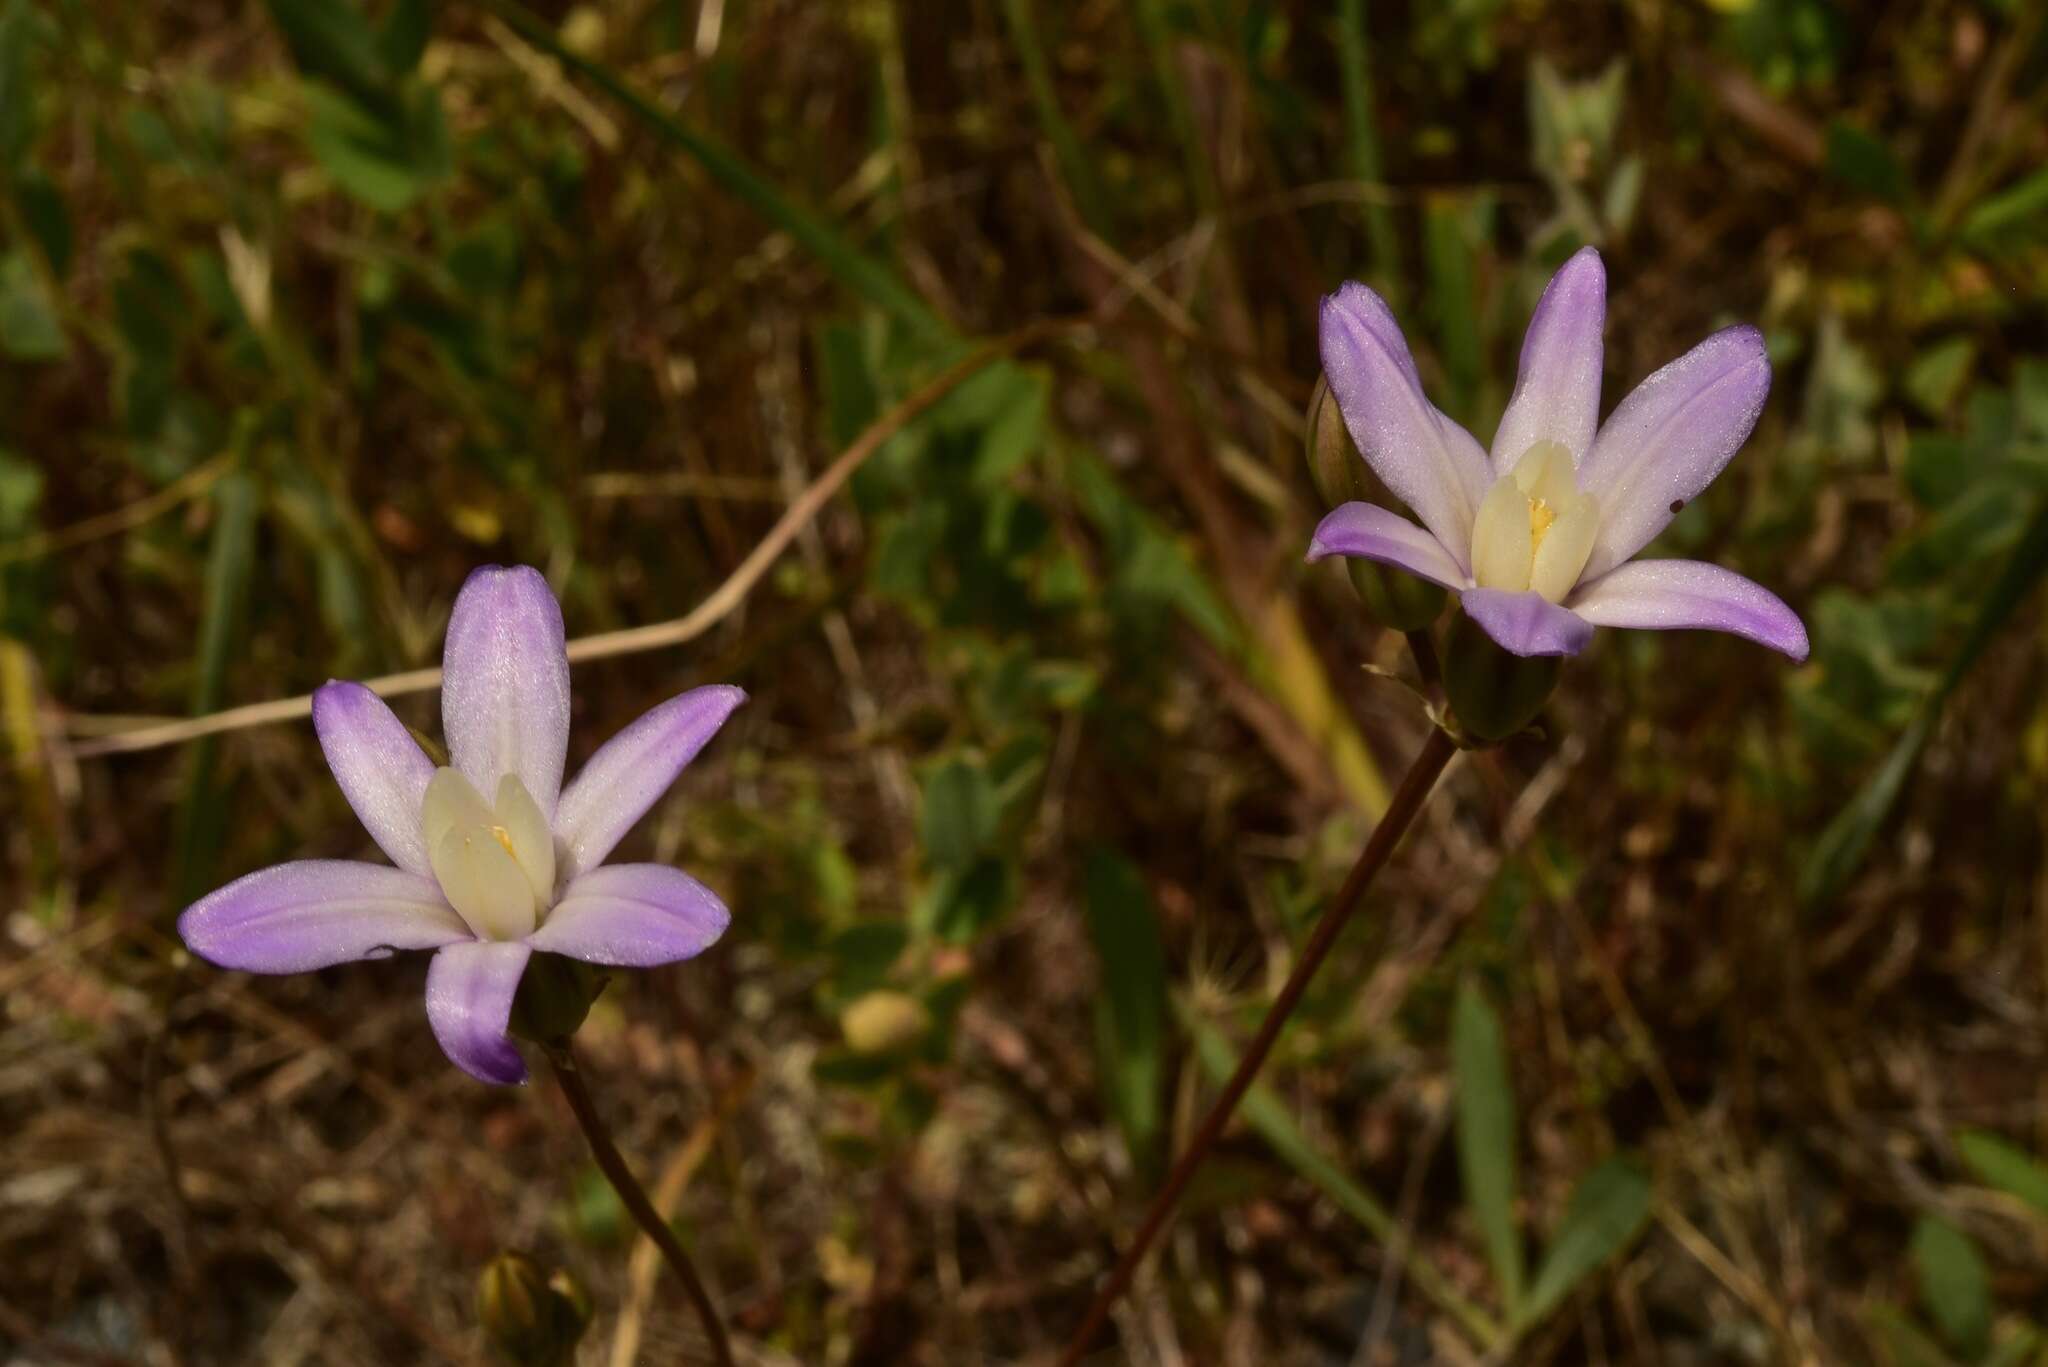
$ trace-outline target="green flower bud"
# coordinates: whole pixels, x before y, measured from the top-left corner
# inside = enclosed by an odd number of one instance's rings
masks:
[[[1468,739],[1497,744],[1527,727],[1534,719],[1555,688],[1561,672],[1562,659],[1555,656],[1519,656],[1503,649],[1463,612],[1456,614],[1449,630],[1443,665],[1444,684],[1452,713]]]
[[[554,1282],[568,1275],[558,1272],[553,1280],[545,1277],[539,1265],[525,1254],[507,1251],[492,1259],[478,1279],[477,1318],[489,1342],[504,1359],[521,1367],[566,1367],[590,1319],[589,1297],[583,1293],[579,1303],[556,1289]]]
[[[1320,377],[1308,407],[1305,450],[1313,482],[1327,509],[1352,501],[1368,502],[1395,509],[1401,506],[1370,469],[1353,442],[1325,378]],[[1371,618],[1392,630],[1405,632],[1425,629],[1439,617],[1447,597],[1442,587],[1367,560],[1346,558],[1345,564],[1354,587]]]
[[[550,1044],[569,1038],[580,1027],[608,979],[601,969],[584,962],[549,953],[534,953],[523,975],[515,996],[509,1027],[512,1034],[538,1043]]]

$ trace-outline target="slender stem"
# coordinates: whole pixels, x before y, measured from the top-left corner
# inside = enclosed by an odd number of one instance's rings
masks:
[[[718,1367],[733,1367],[734,1361],[728,1337],[720,1316],[690,1258],[666,1220],[659,1213],[617,1149],[585,1085],[567,1039],[543,1046],[564,1096],[584,1132],[599,1167],[645,1234],[656,1244],[685,1289],[701,1321]]]
[[[1421,808],[1457,746],[1446,732],[1434,728],[1399,786],[1336,897],[1313,930],[1299,960],[1268,1011],[1255,1036],[1148,1209],[1131,1242],[1099,1290],[1083,1322],[1061,1355],[1057,1367],[1075,1367],[1105,1324],[1113,1307],[1129,1286],[1139,1264],[1164,1227],[1180,1195],[1218,1138],[1270,1053],[1286,1021],[1374,879]]]

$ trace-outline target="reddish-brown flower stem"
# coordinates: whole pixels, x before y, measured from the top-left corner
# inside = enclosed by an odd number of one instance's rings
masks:
[[[717,1367],[733,1367],[734,1359],[725,1327],[705,1286],[672,1228],[656,1209],[615,1146],[583,1080],[567,1040],[559,1040],[544,1047],[563,1094],[587,1138],[597,1164],[638,1225],[658,1247],[685,1290],[702,1323]]]
[[[1077,1367],[1164,1226],[1182,1192],[1219,1137],[1268,1056],[1286,1022],[1372,882],[1422,808],[1435,783],[1457,748],[1449,734],[1433,728],[1337,895],[1315,926],[1298,960],[1235,1069],[1151,1203],[1132,1240],[1100,1288],[1084,1320],[1059,1359],[1058,1367]]]

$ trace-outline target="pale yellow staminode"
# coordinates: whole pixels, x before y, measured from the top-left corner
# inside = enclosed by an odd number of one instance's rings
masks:
[[[1570,451],[1558,442],[1543,441],[1531,446],[1509,474],[1497,480],[1484,498],[1476,516],[1472,540],[1472,569],[1479,587],[1516,591],[1534,590],[1555,604],[1571,591],[1587,561],[1600,526],[1597,501],[1577,489]]]
[[[552,831],[537,803],[517,776],[507,773],[498,784],[495,806],[487,805],[467,778],[452,768],[442,767],[429,782],[422,806],[422,827],[433,871],[448,902],[481,939],[518,940],[531,933],[553,898],[556,859]]]

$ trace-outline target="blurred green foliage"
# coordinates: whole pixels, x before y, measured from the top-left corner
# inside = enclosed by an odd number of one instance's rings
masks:
[[[728,944],[673,979],[599,1004],[592,1032],[656,1028],[772,1074],[776,1095],[702,1198],[767,1216],[697,1221],[735,1284],[782,1268],[751,1329],[798,1359],[919,1360],[875,1329],[890,1282],[1061,1269],[987,1344],[1041,1347],[1094,1271],[1067,1261],[1123,1228],[1334,885],[1421,720],[1412,698],[1357,671],[1401,667],[1335,576],[1295,568],[1319,507],[1298,455],[1319,291],[1363,277],[1394,299],[1436,401],[1484,436],[1507,400],[1526,314],[1556,262],[1590,242],[1611,262],[1609,400],[1715,325],[1753,319],[1770,338],[1777,388],[1751,447],[1666,532],[1659,552],[1715,558],[1786,593],[1813,630],[1813,661],[1794,671],[1727,639],[1613,633],[1566,671],[1533,736],[1461,766],[1397,877],[1312,991],[1215,1178],[1229,1237],[1178,1245],[1167,1303],[1206,1352],[1241,1315],[1287,1347],[1359,1336],[1333,1296],[1373,1296],[1382,1258],[1473,1343],[1582,1355],[1589,1323],[1721,1346],[1753,1331],[1790,1359],[1803,1325],[1841,1360],[2007,1362],[2038,1350],[2046,1179],[2020,1120],[2041,1062],[2036,981],[2048,760],[2038,583],[2048,568],[2048,57],[2038,5],[1755,0],[1601,11],[1533,0],[1321,7],[1252,1],[579,7],[304,0],[110,17],[86,0],[0,2],[0,677],[8,882],[58,940],[104,916],[134,927],[105,969],[125,1003],[165,989],[163,930],[185,896],[270,860],[366,849],[303,733],[245,730],[146,757],[77,757],[138,717],[195,714],[431,661],[453,588],[481,560],[537,563],[562,592],[573,635],[681,616],[718,585],[817,470],[980,341],[1050,318],[1091,322],[981,370],[887,442],[746,603],[689,651],[578,670],[585,735],[692,681],[742,681],[757,701],[638,840],[704,874],[740,912]],[[1872,1131],[1931,1108],[2001,1117],[1958,1138],[1959,1173],[2010,1198],[2000,1215],[1853,1164]],[[968,1235],[877,1236],[863,1274],[810,1275],[817,1249],[905,1200],[965,1206]],[[40,997],[61,1037],[110,1040],[95,1101],[131,1123],[133,1033]],[[249,1085],[218,1022],[173,1065],[202,1079],[171,1123],[214,1124],[218,1088]],[[550,1198],[575,1241],[623,1237],[610,1191],[587,1174]],[[1764,1303],[1708,1279],[1656,1211],[1691,1210]],[[317,1035],[345,1035],[370,979],[291,1003]],[[1941,1170],[1919,1120],[1884,1132],[1885,1161]],[[1655,1059],[1617,1032],[1604,972],[1631,991]],[[1646,1103],[1655,1064],[1691,1110]],[[50,1306],[112,1275],[35,1285]],[[27,1239],[21,1266],[79,1267]],[[1416,1138],[1442,1117],[1455,1159]],[[664,1082],[635,1111],[670,1122]],[[1773,1323],[1793,1282],[1821,1289]]]

